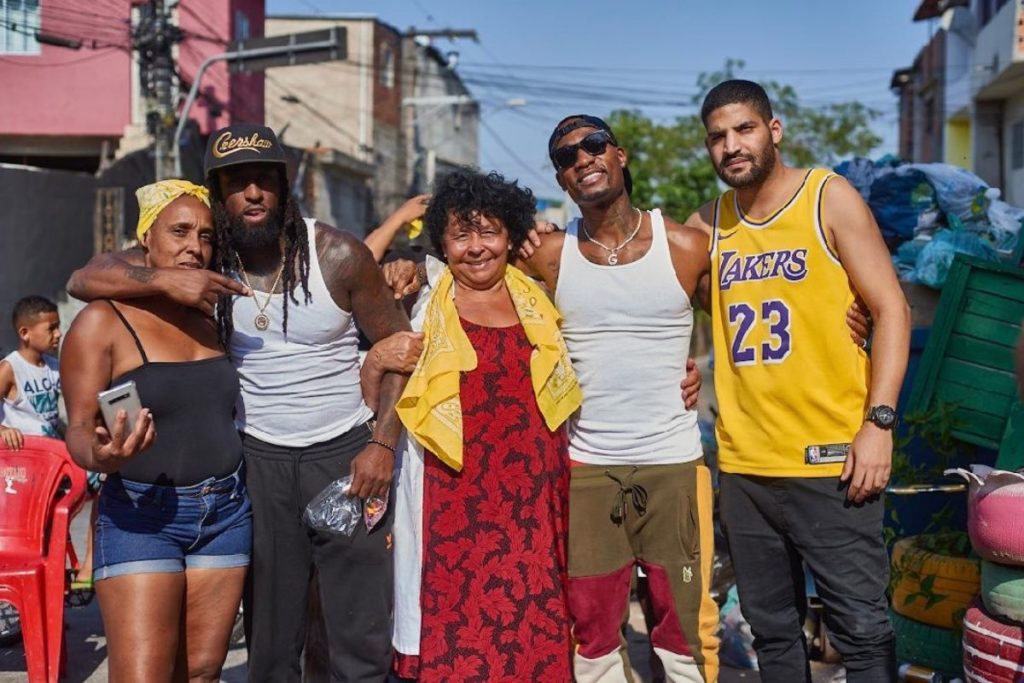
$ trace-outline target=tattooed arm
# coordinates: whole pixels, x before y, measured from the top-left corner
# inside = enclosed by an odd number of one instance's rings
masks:
[[[86,301],[111,298],[120,299],[137,298],[151,296],[165,296],[181,304],[198,308],[208,315],[212,315],[218,298],[222,295],[235,294],[250,295],[248,288],[233,279],[210,270],[175,268],[151,268],[146,266],[142,250],[137,248],[117,253],[108,253],[95,256],[83,267],[73,272],[66,285],[66,289],[71,296]]]
[[[549,293],[553,296],[557,285],[562,249],[565,239],[565,232],[557,231],[538,235],[540,243],[528,259],[517,258],[513,264],[531,277],[541,280],[546,287]]]
[[[327,286],[334,300],[341,308],[352,312],[361,330],[374,343],[397,332],[411,330],[409,320],[386,283],[369,249],[354,236],[318,222],[316,239],[320,266]],[[394,463],[394,452],[385,447],[371,442],[352,462],[352,493],[360,497],[383,495],[390,486]],[[381,380],[377,420],[373,435],[373,439],[395,447],[401,432],[401,424],[394,409],[408,379],[405,375],[388,371]]]

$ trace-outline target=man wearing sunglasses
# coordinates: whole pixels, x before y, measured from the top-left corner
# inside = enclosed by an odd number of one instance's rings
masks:
[[[689,351],[694,299],[709,311],[711,262],[708,231],[702,226],[684,226],[654,210],[642,211],[630,203],[632,182],[626,150],[620,148],[610,127],[600,118],[576,114],[561,121],[549,139],[549,152],[559,184],[577,203],[583,216],[561,233],[549,234],[522,267],[546,284],[564,318],[562,331],[584,394],[583,405],[570,424],[570,454],[573,464],[570,493],[569,596],[576,640],[575,673],[578,681],[624,681],[629,667],[620,627],[628,606],[629,580],[636,565],[646,573],[652,620],[650,639],[669,681],[715,681],[718,674],[718,609],[708,592],[713,554],[711,473],[704,464],[695,412],[685,408],[676,387]],[[854,303],[847,322],[856,341],[867,336],[866,321]]]
[[[577,681],[626,681],[630,667],[620,627],[628,608],[631,577],[638,565],[647,577],[653,621],[650,640],[669,681],[716,681],[718,670],[718,608],[707,592],[713,555],[711,474],[704,463],[696,412],[685,408],[678,385],[685,373],[693,321],[692,298],[710,267],[706,234],[665,217],[657,209],[646,211],[632,206],[628,157],[608,125],[596,116],[576,115],[560,121],[549,139],[549,156],[556,169],[556,180],[579,206],[583,217],[567,226],[565,233],[545,234],[536,252],[520,266],[546,284],[564,318],[562,331],[583,390],[584,404],[570,423],[570,456],[573,463],[570,494],[569,597],[577,647],[574,664]]]

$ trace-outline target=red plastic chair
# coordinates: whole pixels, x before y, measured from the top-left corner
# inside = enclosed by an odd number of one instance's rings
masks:
[[[0,448],[0,599],[13,603],[20,615],[29,678],[31,682],[56,682],[66,656],[63,625],[65,578],[65,556],[71,512],[78,506],[85,492],[85,472],[72,462],[62,441],[40,437],[26,437],[24,446],[19,452]]]

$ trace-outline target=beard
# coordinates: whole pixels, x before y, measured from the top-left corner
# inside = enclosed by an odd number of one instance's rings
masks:
[[[280,206],[269,211],[261,222],[254,224],[247,224],[242,215],[227,217],[229,235],[232,246],[237,250],[259,249],[274,246],[278,244],[283,231],[283,211]]]
[[[739,154],[722,160],[721,164],[715,166],[715,170],[720,179],[734,189],[744,189],[757,186],[764,182],[776,164],[776,151],[774,145],[769,144],[756,155]],[[729,174],[724,165],[738,156],[750,161],[750,170],[740,175]]]

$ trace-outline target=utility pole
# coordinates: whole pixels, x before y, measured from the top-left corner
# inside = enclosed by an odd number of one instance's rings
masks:
[[[175,176],[174,160],[176,155],[172,147],[176,123],[174,103],[172,97],[172,80],[174,69],[172,46],[181,40],[181,30],[170,23],[169,11],[163,0],[152,0],[142,7],[142,15],[133,37],[134,49],[139,52],[141,88],[146,105],[146,121],[147,131],[155,140],[155,176],[158,181]]]
[[[414,53],[413,66],[409,86],[403,85],[403,91],[414,93],[402,98],[402,107],[412,107],[411,118],[403,118],[403,136],[410,136],[413,154],[413,160],[409,168],[411,184],[415,189],[421,192],[432,185],[435,179],[438,141],[435,136],[429,136],[421,124],[448,106],[472,105],[477,101],[468,94],[418,95],[420,72],[419,67],[420,51],[429,46],[433,38],[445,38],[453,42],[457,39],[467,39],[480,43],[476,30],[447,28],[428,30],[409,28],[403,37],[412,39],[411,44]],[[454,71],[458,59],[458,53],[450,53],[446,69]]]

